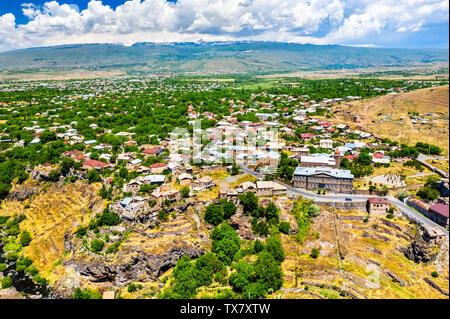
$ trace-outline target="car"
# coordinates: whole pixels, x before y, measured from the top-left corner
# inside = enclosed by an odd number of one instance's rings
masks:
[[[345,198],[345,201],[352,201],[352,199],[350,198]]]

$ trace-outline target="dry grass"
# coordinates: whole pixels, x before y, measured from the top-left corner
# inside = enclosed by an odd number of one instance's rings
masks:
[[[354,128],[361,127],[366,129],[375,135],[383,138],[387,138],[411,145],[420,142],[429,143],[441,147],[445,156],[449,155],[449,127],[448,123],[449,109],[449,85],[444,85],[439,87],[416,90],[411,92],[394,95],[387,95],[350,103],[345,103],[334,107],[337,121],[347,123]],[[420,116],[430,112],[433,113],[431,117],[426,117],[428,124],[413,125],[408,115],[408,112],[418,112]],[[361,123],[352,123],[351,118],[354,114],[361,116]],[[385,119],[389,115],[392,119]],[[435,123],[431,123],[434,119]]]
[[[89,185],[78,182],[74,184],[67,184],[58,189],[55,184],[37,194],[28,202],[4,202],[0,210],[0,215],[26,214],[26,218],[20,225],[20,229],[29,231],[32,238],[30,245],[24,248],[24,254],[32,259],[37,268],[41,271],[46,272],[55,268],[54,265],[64,254],[64,235],[67,233],[74,233],[79,226],[88,224],[92,216],[103,210],[105,204],[103,200],[97,196],[98,192],[102,185],[98,183]],[[28,203],[29,208],[23,207]],[[20,187],[27,187],[26,184]],[[92,205],[92,209],[88,208]]]

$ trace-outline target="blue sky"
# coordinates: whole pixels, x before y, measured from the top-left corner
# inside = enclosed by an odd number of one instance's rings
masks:
[[[254,40],[323,44],[337,44],[359,46],[419,48],[449,48],[449,5],[447,0],[257,0],[65,0],[0,0],[0,51],[29,47],[79,43],[119,43],[130,45],[136,42],[153,41],[153,42]]]

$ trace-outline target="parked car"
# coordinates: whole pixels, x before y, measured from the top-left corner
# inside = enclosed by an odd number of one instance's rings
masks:
[[[345,201],[352,201],[352,199],[350,198],[345,198]]]

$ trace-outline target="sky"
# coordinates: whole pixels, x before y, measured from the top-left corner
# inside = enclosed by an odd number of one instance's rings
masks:
[[[320,44],[334,44],[371,47],[409,48],[449,48],[449,0],[245,0],[61,0],[54,1],[38,0],[0,0],[0,52],[22,48],[80,43],[118,43],[129,45],[138,42],[226,41],[254,40]]]

